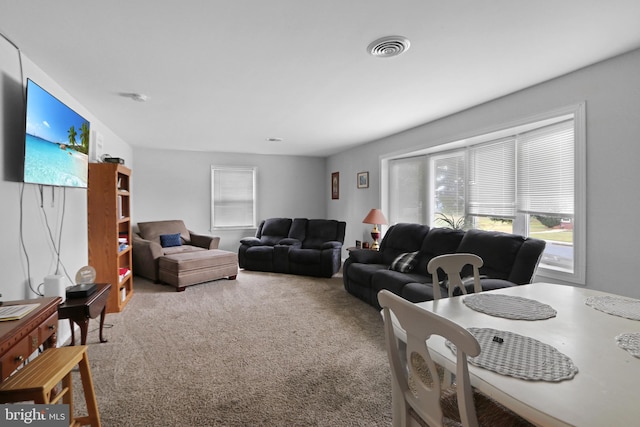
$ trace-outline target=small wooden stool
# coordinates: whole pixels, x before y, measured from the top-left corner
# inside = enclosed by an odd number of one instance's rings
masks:
[[[87,425],[97,427],[101,425],[88,359],[86,345],[47,349],[24,367],[0,384],[0,403],[32,401],[37,404],[55,404],[62,398],[62,404],[69,404],[69,414],[71,421],[70,426]],[[78,364],[84,392],[88,415],[81,417],[73,417],[72,369]],[[53,390],[62,381],[62,390],[57,393]]]

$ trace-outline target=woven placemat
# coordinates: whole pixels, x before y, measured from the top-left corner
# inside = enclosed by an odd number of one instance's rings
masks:
[[[511,332],[485,328],[468,328],[480,344],[481,352],[477,357],[468,357],[468,363],[505,375],[527,380],[538,380],[556,382],[571,379],[575,376],[578,370],[571,359],[553,347],[538,340]],[[448,340],[446,344],[455,355],[456,351],[455,345]]]
[[[640,300],[616,296],[606,295],[604,296],[593,296],[585,298],[585,304],[605,313],[634,320],[640,320]]]
[[[616,342],[619,347],[628,351],[632,355],[640,359],[640,333],[624,333],[616,336]]]
[[[557,313],[555,309],[548,305],[535,300],[525,298],[516,296],[480,293],[466,297],[463,301],[465,305],[477,311],[494,316],[511,319],[526,320],[541,320],[555,317]]]

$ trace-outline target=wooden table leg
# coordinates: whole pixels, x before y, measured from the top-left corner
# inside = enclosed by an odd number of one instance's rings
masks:
[[[99,338],[101,343],[104,343],[108,341],[108,340],[103,338],[103,332],[104,322],[106,314],[106,304],[105,307],[102,309],[100,319]]]
[[[89,318],[85,318],[77,323],[79,324],[81,331],[81,345],[86,345],[87,338],[88,332]]]
[[[69,322],[71,333],[71,341],[70,345],[73,346],[75,345],[75,324],[74,322],[70,317]]]

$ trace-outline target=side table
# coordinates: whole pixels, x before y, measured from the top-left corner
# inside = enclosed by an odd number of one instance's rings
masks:
[[[94,293],[87,297],[71,298],[67,298],[65,302],[59,305],[58,310],[58,315],[59,319],[69,319],[71,330],[71,345],[75,345],[74,323],[79,324],[81,331],[81,344],[85,346],[87,338],[89,320],[95,318],[100,314],[100,323],[99,338],[101,343],[108,342],[103,337],[104,320],[106,313],[106,306],[111,286],[111,284],[105,283],[97,284],[97,289]]]

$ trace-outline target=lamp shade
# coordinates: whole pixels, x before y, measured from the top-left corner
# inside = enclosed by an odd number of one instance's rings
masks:
[[[384,215],[380,209],[371,209],[367,216],[366,216],[362,222],[368,224],[387,224],[387,220]]]

